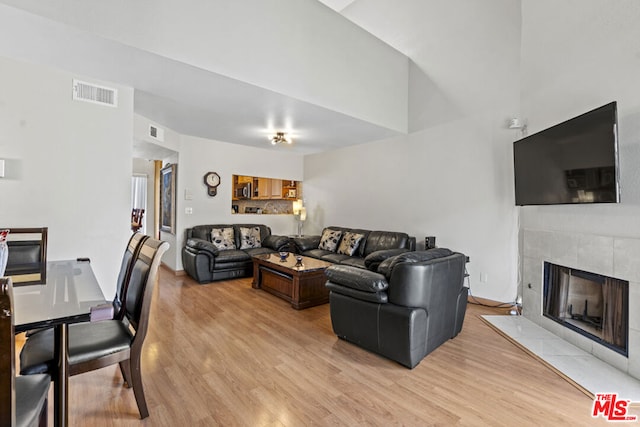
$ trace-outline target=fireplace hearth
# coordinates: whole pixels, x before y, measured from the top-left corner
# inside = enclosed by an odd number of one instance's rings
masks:
[[[629,282],[602,275],[545,262],[544,267],[543,298],[543,315],[572,330],[623,355],[628,357],[628,306]]]

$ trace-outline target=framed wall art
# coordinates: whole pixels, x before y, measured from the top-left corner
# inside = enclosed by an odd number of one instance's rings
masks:
[[[177,164],[169,164],[160,170],[160,230],[166,232],[175,234],[176,208],[176,180]]]

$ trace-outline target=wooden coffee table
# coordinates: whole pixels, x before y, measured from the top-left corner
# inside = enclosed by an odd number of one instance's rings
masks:
[[[302,257],[302,266],[296,266],[296,254],[290,253],[286,260],[282,262],[278,253],[253,256],[253,277],[252,288],[262,289],[291,303],[292,307],[299,310],[329,302],[329,292],[325,285],[326,279],[324,271],[331,263],[308,257]]]

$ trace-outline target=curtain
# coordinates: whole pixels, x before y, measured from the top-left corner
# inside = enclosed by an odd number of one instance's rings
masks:
[[[623,348],[627,348],[627,338],[626,327],[628,319],[627,298],[628,282],[611,278],[606,278],[603,287],[603,294],[605,303],[603,315],[602,326],[603,340],[616,346]]]
[[[549,284],[548,295],[545,306],[545,313],[551,316],[558,318],[566,317],[566,308],[568,294],[570,275],[569,268],[559,266],[550,264],[549,275],[550,282]]]
[[[132,176],[131,199],[131,209],[144,209],[147,213],[147,175],[140,174],[136,174]],[[146,215],[144,215],[142,223],[142,227],[139,231],[146,235]]]

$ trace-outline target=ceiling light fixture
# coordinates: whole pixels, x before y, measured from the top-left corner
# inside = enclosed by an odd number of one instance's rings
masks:
[[[274,136],[270,137],[270,140],[272,145],[283,144],[292,144],[292,140],[291,139],[288,135],[283,132],[277,132]]]

